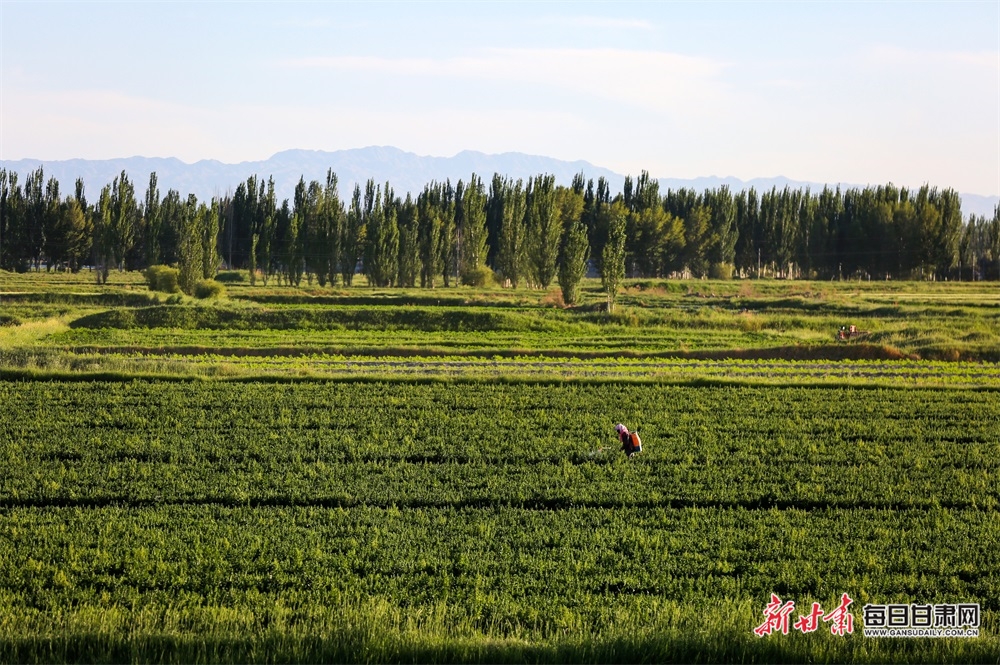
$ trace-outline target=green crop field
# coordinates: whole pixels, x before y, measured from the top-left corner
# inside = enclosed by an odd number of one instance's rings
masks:
[[[587,284],[582,306],[562,309],[543,292],[455,288],[432,291],[230,286],[228,299],[209,302],[151,294],[134,274],[113,275],[109,287],[94,287],[83,274],[0,275],[0,662],[998,662],[1000,623],[1000,290],[989,284],[629,282],[614,315],[601,310],[599,285]],[[862,634],[863,605],[977,603],[982,611],[978,638],[873,638]],[[772,593],[795,603],[793,622],[815,602],[830,612],[846,592],[852,600],[853,633],[835,636],[824,622],[816,632],[756,636]],[[612,427],[618,421],[641,427],[645,450],[630,461],[621,453]],[[834,333],[849,323],[865,335],[841,342]]]

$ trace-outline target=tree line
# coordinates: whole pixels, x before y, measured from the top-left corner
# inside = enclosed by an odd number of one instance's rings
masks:
[[[558,281],[568,302],[574,302],[581,276],[595,270],[611,288],[625,277],[770,277],[828,279],[1000,279],[1000,207],[991,218],[962,215],[958,193],[926,186],[913,190],[890,185],[850,189],[743,191],[733,193],[725,186],[700,192],[684,188],[663,193],[646,172],[625,179],[623,190],[613,194],[604,177],[595,182],[577,174],[569,186],[556,185],[554,176],[542,174],[522,181],[495,174],[489,184],[473,174],[468,181],[427,183],[417,195],[398,196],[389,183],[356,185],[349,200],[340,199],[337,176],[331,169],[323,182],[299,180],[291,200],[277,201],[273,178],[248,177],[234,192],[205,202],[171,189],[161,196],[155,172],[151,173],[143,198],[125,171],[102,189],[95,202],[88,201],[83,180],[77,178],[74,190],[63,198],[58,181],[38,168],[19,181],[19,173],[0,169],[0,269],[93,269],[99,282],[107,281],[110,269],[140,269],[159,264],[178,265],[186,291],[197,279],[211,277],[220,266],[250,270],[251,279],[290,285],[312,282],[350,286],[359,271],[376,287],[428,287],[486,283],[494,277],[504,285],[546,288]]]

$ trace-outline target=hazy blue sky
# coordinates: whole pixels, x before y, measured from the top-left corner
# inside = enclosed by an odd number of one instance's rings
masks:
[[[330,150],[387,144],[425,155],[449,156],[464,149],[494,152],[517,151],[592,162],[625,173],[648,169],[656,177],[736,176],[744,179],[779,175],[820,182],[930,184],[983,194],[1000,194],[1000,2],[834,2],[461,3],[19,2],[0,0],[0,159],[46,159],[175,156],[187,161],[209,158],[230,162],[262,159],[287,148]]]

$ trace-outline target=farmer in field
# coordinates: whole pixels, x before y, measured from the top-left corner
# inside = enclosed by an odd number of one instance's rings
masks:
[[[624,424],[620,423],[615,426],[616,432],[622,445],[622,449],[628,458],[632,458],[637,453],[642,451],[641,441],[637,432],[630,432]]]

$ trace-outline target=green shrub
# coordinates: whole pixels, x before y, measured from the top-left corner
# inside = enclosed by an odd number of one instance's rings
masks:
[[[215,281],[226,284],[237,283],[243,283],[247,281],[244,271],[233,270],[229,271],[222,271],[217,274],[215,278]]]
[[[0,314],[0,326],[16,326],[21,324],[22,322],[20,319],[14,316],[5,314]]]
[[[179,307],[157,306],[140,308],[117,308],[80,317],[69,324],[71,328],[162,328],[228,330],[387,330],[460,331],[504,331],[549,330],[555,324],[520,313],[496,311],[475,311],[470,308],[332,308],[294,307],[269,310],[257,309],[231,309],[219,307]]]
[[[712,263],[709,269],[709,277],[712,279],[719,279],[728,280],[732,278],[734,268],[732,264],[728,263]]]
[[[461,274],[461,282],[463,285],[477,287],[486,287],[495,285],[496,281],[493,271],[488,266],[480,266],[476,268],[467,270]]]
[[[180,273],[179,269],[163,265],[154,265],[146,269],[143,274],[149,286],[150,290],[166,293],[176,293],[180,291],[179,284],[179,279]]]
[[[208,279],[197,281],[194,291],[194,296],[200,299],[217,298],[221,298],[225,296],[225,289],[224,285],[214,280]]]

